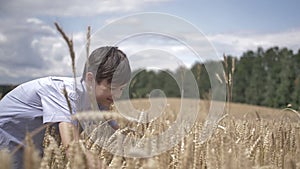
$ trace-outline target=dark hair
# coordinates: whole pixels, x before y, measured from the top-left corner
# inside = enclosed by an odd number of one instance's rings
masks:
[[[83,78],[84,80],[87,72],[91,72],[93,73],[95,77],[95,81],[98,83],[105,79],[110,83],[113,83],[121,85],[126,83],[130,80],[131,70],[128,59],[125,53],[124,53],[116,47],[111,46],[107,46],[105,47],[101,47],[94,50],[89,57],[87,62],[86,62],[83,74]]]

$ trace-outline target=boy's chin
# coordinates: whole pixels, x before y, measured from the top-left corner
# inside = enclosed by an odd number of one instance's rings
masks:
[[[105,104],[99,104],[99,109],[102,110],[109,110],[112,104],[108,104],[104,103]]]
[[[102,105],[103,109],[108,110],[110,109],[113,104],[114,103],[107,103]]]

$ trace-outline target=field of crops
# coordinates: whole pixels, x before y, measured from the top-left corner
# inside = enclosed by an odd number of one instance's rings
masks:
[[[68,158],[65,153],[65,148],[60,145],[51,130],[46,133],[44,143],[45,149],[43,158],[40,158],[31,141],[29,136],[26,140],[27,146],[25,150],[24,165],[26,169],[44,168],[53,168],[57,169],[68,168],[122,168],[159,168],[163,169],[170,168],[208,168],[212,169],[221,168],[291,168],[300,168],[300,128],[299,117],[296,111],[288,110],[280,110],[236,104],[231,104],[230,108],[232,113],[223,117],[212,129],[213,133],[206,142],[202,143],[198,140],[201,136],[205,113],[201,113],[196,122],[180,141],[170,148],[151,157],[146,155],[157,153],[167,143],[169,144],[170,140],[160,140],[156,136],[163,134],[174,122],[176,118],[176,113],[180,109],[179,99],[168,99],[168,103],[163,114],[156,119],[148,123],[131,122],[116,113],[90,114],[80,114],[75,117],[82,121],[112,118],[116,119],[119,123],[120,129],[115,132],[110,132],[104,128],[88,126],[85,131],[90,130],[82,134],[82,138],[68,147]],[[1,164],[0,168],[9,168],[10,157],[8,153],[1,152]],[[132,103],[136,109],[148,109],[149,107],[147,100],[137,100]],[[128,143],[135,146],[142,146],[144,151],[138,150],[133,152],[129,150]],[[200,111],[205,112],[209,106],[208,102],[200,101]],[[157,138],[155,141],[147,142],[141,141],[151,137]],[[168,138],[174,139],[175,135]]]

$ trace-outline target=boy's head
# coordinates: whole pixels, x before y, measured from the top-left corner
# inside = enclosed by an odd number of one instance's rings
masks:
[[[94,50],[89,57],[84,69],[83,78],[86,82],[88,86],[93,88],[95,95],[97,103],[105,107],[109,107],[113,102],[113,98],[118,98],[121,94],[124,87],[130,80],[131,70],[127,56],[120,50],[116,47],[110,46],[101,47]]]
[[[126,55],[120,50],[116,47],[111,46],[107,46],[105,47],[101,47],[94,50],[89,57],[87,62],[86,62],[83,75],[83,79],[84,79],[86,78],[86,74],[89,72],[93,73],[96,82],[100,84],[101,81],[106,79],[109,83],[120,84],[120,85],[125,84],[130,80],[130,75],[131,71],[130,67],[129,62]]]

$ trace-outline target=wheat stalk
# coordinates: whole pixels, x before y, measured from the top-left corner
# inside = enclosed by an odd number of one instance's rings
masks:
[[[63,30],[58,24],[56,21],[54,24],[59,33],[60,33],[67,44],[68,46],[71,59],[72,63],[72,70],[74,79],[75,87],[77,87],[76,80],[76,76],[75,61],[75,54],[73,46],[73,40],[68,37]]]
[[[3,149],[1,150],[0,151],[0,162],[1,166],[0,164],[0,169],[7,169],[12,168],[12,156],[9,151],[8,149]]]
[[[27,169],[39,169],[40,165],[41,157],[40,159],[39,151],[36,149],[32,139],[32,137],[28,132],[25,137],[25,144],[24,155],[24,168]]]

